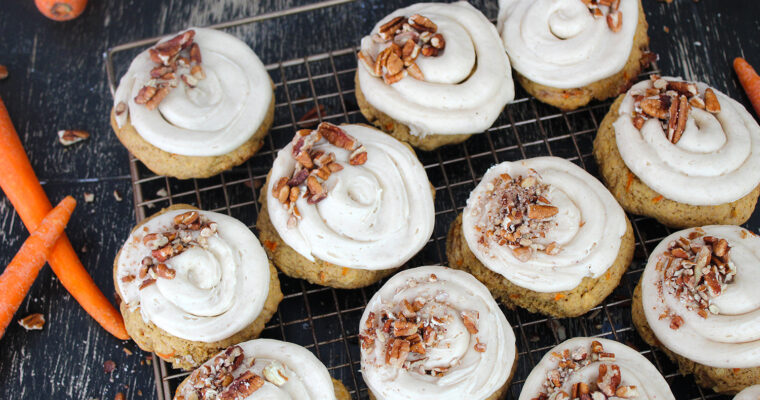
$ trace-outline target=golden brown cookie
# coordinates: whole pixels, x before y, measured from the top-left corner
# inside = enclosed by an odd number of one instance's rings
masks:
[[[618,73],[580,88],[568,89],[562,89],[546,86],[532,81],[515,70],[515,78],[526,91],[540,101],[567,111],[584,106],[593,100],[604,100],[616,96],[629,88],[644,68],[648,66],[651,60],[648,58],[649,40],[647,33],[648,25],[641,2],[639,2],[639,17],[632,48],[625,65]]]
[[[220,351],[237,343],[255,338],[259,335],[276,311],[279,303],[283,298],[276,269],[269,262],[270,278],[268,293],[264,306],[258,317],[250,324],[235,334],[223,340],[212,342],[204,342],[188,340],[174,336],[150,322],[144,320],[138,307],[133,310],[124,302],[120,301],[120,310],[124,318],[126,328],[128,333],[141,349],[147,352],[153,352],[166,361],[172,363],[173,367],[188,370],[196,367]],[[164,209],[143,221],[133,228],[132,232],[139,229],[150,220],[170,211],[183,209],[192,210],[199,210],[195,207],[184,204],[176,204]],[[117,262],[122,250],[115,256],[113,272],[115,283],[117,279]],[[118,297],[123,298],[119,290],[119,285],[115,284]]]
[[[709,206],[698,206],[681,203],[666,198],[653,190],[631,172],[620,155],[613,125],[619,116],[618,111],[625,95],[621,95],[613,104],[600,125],[594,142],[593,151],[603,182],[625,210],[635,214],[653,217],[666,226],[680,228],[717,224],[739,225],[747,221],[753,213],[760,191],[760,186],[756,187],[752,192],[733,202]]]
[[[217,156],[188,156],[170,153],[160,149],[154,146],[141,137],[127,117],[127,121],[120,129],[116,121],[113,109],[111,113],[111,126],[122,144],[137,158],[141,160],[154,174],[175,177],[179,179],[204,178],[216,175],[235,166],[240,165],[251,157],[262,147],[264,139],[273,122],[274,114],[274,95],[266,115],[262,123],[245,143],[229,153]]]
[[[627,269],[632,259],[635,245],[631,224],[626,217],[627,229],[622,239],[617,258],[604,275],[598,278],[585,277],[577,287],[571,290],[552,293],[541,293],[520,287],[482,264],[470,249],[462,233],[462,215],[460,214],[452,224],[447,237],[446,252],[449,266],[469,272],[489,288],[494,297],[499,300],[509,308],[521,307],[531,312],[545,314],[557,317],[575,317],[583,314],[603,301],[618,285],[623,274]]]

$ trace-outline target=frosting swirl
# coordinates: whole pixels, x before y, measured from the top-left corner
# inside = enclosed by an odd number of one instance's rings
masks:
[[[151,81],[151,71],[155,66],[148,50],[141,53],[133,60],[127,72],[122,78],[114,96],[114,106],[117,110],[122,102],[127,105],[127,111],[115,116],[118,127],[122,127],[129,120],[141,137],[157,148],[172,153],[189,156],[213,156],[226,154],[245,143],[263,122],[268,112],[273,96],[271,80],[263,64],[248,45],[231,35],[212,29],[192,28],[195,32],[194,40],[202,52],[205,79],[199,80],[194,88],[180,83],[162,100],[156,109],[151,110],[135,101],[141,89]],[[162,39],[159,43],[167,42],[169,37]]]
[[[227,349],[202,365],[180,387],[176,395],[189,399],[194,394],[201,399],[217,397],[205,397],[206,392],[213,391],[222,398],[233,398],[251,400],[336,400],[334,386],[326,367],[308,350],[296,344],[270,339],[258,339],[241,343]],[[227,375],[226,384],[215,385],[216,382],[224,382]],[[236,382],[245,382],[249,385],[236,385]],[[226,396],[225,392],[231,395],[235,394],[238,396]]]
[[[659,341],[670,350],[697,363],[719,368],[746,368],[760,366],[760,293],[757,289],[757,284],[760,280],[760,238],[738,226],[715,225],[675,232],[664,239],[653,251],[641,279],[642,303],[647,321]],[[675,260],[667,261],[666,251],[674,256],[680,256],[673,250],[668,250],[676,243],[682,242],[695,252],[706,245],[701,240],[708,237],[724,239],[730,248],[730,263],[726,263],[735,274],[730,283],[719,285],[717,293],[708,287],[709,314],[700,311],[689,301],[684,301],[680,291],[670,290],[668,280],[671,265],[685,273],[686,261]],[[686,273],[684,281],[688,286],[688,280],[698,274],[707,278],[707,269],[701,268],[702,272]],[[714,276],[707,281],[715,280]]]
[[[516,162],[504,162],[491,167],[470,195],[463,213],[463,233],[469,247],[479,260],[489,269],[500,274],[515,284],[537,292],[553,292],[573,289],[586,277],[599,278],[616,260],[627,225],[625,215],[622,209],[603,185],[584,170],[569,161],[555,157],[540,157]],[[521,179],[521,186],[534,185],[547,185],[541,196],[555,208],[555,215],[549,220],[550,226],[527,242],[521,241],[521,249],[531,249],[533,254],[529,262],[512,248],[501,244],[499,236],[487,234],[489,230],[512,232],[511,221],[522,218],[506,212],[512,194],[502,191],[499,181]],[[528,236],[529,230],[519,229],[523,236]],[[493,215],[502,215],[504,220],[496,220]]]
[[[613,123],[618,150],[627,167],[648,186],[668,199],[691,205],[715,205],[736,201],[751,192],[760,182],[760,127],[749,112],[740,104],[717,90],[713,90],[719,103],[719,112],[714,113],[695,107],[690,107],[682,136],[674,145],[670,140],[668,133],[657,120],[652,119],[645,121],[639,130],[633,120],[635,97],[645,95],[647,90],[653,88],[654,80],[647,80],[634,85],[627,93],[619,108],[619,118]],[[709,87],[703,83],[696,83],[698,94],[705,94]],[[680,79],[662,77],[663,80],[681,82]]]
[[[636,351],[625,345],[608,339],[579,337],[565,341],[549,351],[533,369],[523,385],[519,400],[529,400],[539,397],[538,394],[550,387],[553,393],[564,392],[568,395],[573,392],[572,387],[580,383],[591,386],[590,382],[598,383],[596,390],[612,390],[613,396],[616,389],[610,388],[600,372],[600,365],[605,372],[614,370],[613,365],[618,367],[616,373],[619,379],[615,387],[632,387],[638,395],[620,397],[644,400],[675,400],[666,381],[651,362]],[[560,362],[572,365],[568,368],[560,365]],[[572,398],[558,396],[557,399]],[[547,387],[544,383],[550,383]]]
[[[151,219],[129,235],[116,261],[116,283],[123,300],[132,311],[139,308],[145,323],[151,322],[171,335],[192,341],[213,342],[227,338],[253,322],[262,310],[268,294],[270,277],[269,260],[254,234],[243,223],[229,216],[207,211],[193,210],[201,219],[210,221],[204,229],[175,231],[176,217],[189,213],[187,209],[169,211]],[[145,259],[156,258],[161,264],[151,266],[149,274]],[[166,258],[159,253],[168,247],[179,249]],[[158,237],[156,245],[152,245],[150,234]],[[174,235],[173,240],[162,239],[167,235]]]
[[[379,400],[417,400],[449,398],[470,399],[485,399],[502,387],[510,375],[516,354],[515,338],[511,327],[486,287],[468,273],[443,267],[429,266],[406,270],[393,276],[370,300],[360,322],[361,355],[362,373],[367,385]],[[383,327],[387,324],[390,328],[386,334]]]
[[[760,385],[754,385],[746,388],[737,394],[734,398],[734,400],[760,400]]]
[[[272,168],[267,188],[269,215],[273,225],[284,242],[310,261],[316,258],[341,266],[369,270],[378,270],[398,267],[407,261],[423,247],[432,234],[434,223],[434,206],[429,182],[423,166],[408,147],[395,139],[375,129],[360,125],[342,125],[341,129],[361,143],[366,154],[366,162],[360,165],[349,165],[352,152],[324,141],[317,142],[312,149],[326,154],[333,153],[335,162],[343,166],[341,170],[332,173],[321,185],[328,195],[315,204],[301,195],[294,203],[300,214],[298,224],[289,224],[291,213],[288,208],[280,205],[272,194],[278,178],[293,176],[297,162],[292,156],[293,142],[280,150]]]
[[[551,87],[565,89],[582,87],[613,75],[624,67],[631,51],[639,17],[639,0],[621,0],[619,5],[622,21],[619,31],[612,31],[605,17],[594,17],[582,0],[499,0],[498,26],[506,51],[515,70],[532,81]],[[609,7],[601,5],[597,8],[607,14]]]
[[[383,78],[373,76],[360,60],[357,72],[359,84],[366,99],[374,107],[410,128],[410,133],[420,136],[431,134],[465,134],[482,132],[491,126],[507,103],[515,97],[509,62],[494,27],[483,14],[466,2],[451,3],[421,3],[397,10],[381,20],[361,42],[361,51],[374,57],[389,44],[375,43],[372,38],[384,24],[399,16],[424,15],[437,25],[439,33],[445,37],[445,49],[436,57],[418,57],[417,62],[425,81],[408,77],[390,85],[385,83]]]

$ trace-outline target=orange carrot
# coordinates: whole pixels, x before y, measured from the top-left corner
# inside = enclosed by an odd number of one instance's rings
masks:
[[[29,231],[34,232],[52,207],[30,164],[19,138],[14,128],[2,99],[0,98],[0,167],[0,186],[14,207]],[[109,332],[123,341],[129,338],[122,317],[98,288],[79,260],[67,237],[63,234],[48,258],[48,262],[61,283],[90,315]]]
[[[740,82],[752,105],[757,115],[760,116],[760,78],[751,65],[747,61],[742,58],[735,58],[733,65]]]
[[[73,197],[67,196],[44,218],[37,228],[24,243],[0,277],[0,337],[1,339],[14,314],[20,306],[51,251],[67,224],[76,204]]]

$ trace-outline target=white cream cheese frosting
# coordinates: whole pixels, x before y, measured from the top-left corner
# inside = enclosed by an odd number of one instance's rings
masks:
[[[624,67],[631,52],[639,16],[639,0],[620,0],[619,10],[622,14],[622,26],[618,32],[612,32],[605,17],[594,17],[582,0],[499,0],[498,28],[511,63],[515,70],[533,82],[559,89],[579,88],[616,74]],[[598,6],[606,15],[608,6]]]
[[[234,381],[225,387],[212,387],[209,383],[214,381],[216,377],[229,373],[235,380],[249,372],[258,376],[258,383],[264,383],[245,397],[233,397],[248,400],[335,400],[336,398],[332,381],[327,369],[310,351],[296,344],[270,339],[257,339],[238,344],[229,348],[205,363],[193,373],[177,394],[189,400],[194,392],[199,398],[203,398],[200,392],[212,390],[220,394],[227,390],[234,390]],[[233,365],[227,365],[216,359],[223,356]],[[227,368],[220,373],[219,363]],[[234,357],[242,357],[242,359],[235,363]]]
[[[491,167],[470,195],[463,213],[463,234],[470,249],[487,268],[503,276],[516,285],[538,292],[554,292],[574,289],[586,277],[597,278],[604,274],[617,258],[622,240],[627,228],[626,218],[622,209],[609,192],[598,180],[571,162],[557,157],[540,157],[513,162],[504,162]],[[499,244],[495,238],[486,235],[481,226],[489,224],[488,217],[491,210],[499,210],[502,193],[494,193],[494,180],[500,179],[502,174],[508,174],[511,178],[524,177],[534,177],[541,183],[548,185],[548,191],[543,195],[558,211],[551,221],[552,225],[545,233],[545,237],[535,239],[527,247],[545,247],[554,242],[559,252],[536,251],[528,262],[519,260],[510,248]]]
[[[530,400],[538,397],[539,393],[546,390],[545,382],[560,370],[559,363],[563,355],[567,355],[567,360],[578,365],[577,369],[570,368],[565,375],[560,374],[555,376],[562,385],[552,388],[553,392],[563,391],[567,394],[572,393],[572,387],[579,383],[590,384],[596,382],[599,375],[599,366],[603,364],[608,366],[615,365],[619,367],[620,386],[634,386],[638,395],[630,397],[641,400],[675,400],[667,382],[649,360],[631,348],[618,342],[601,338],[593,338],[579,337],[565,341],[549,351],[533,369],[523,385],[519,400]],[[591,349],[593,342],[599,342],[606,356],[595,355]]]
[[[760,400],[760,384],[752,386],[746,388],[737,394],[734,398],[734,400]]]
[[[212,342],[228,338],[253,322],[261,311],[268,296],[270,277],[270,263],[257,238],[245,224],[229,216],[212,212],[194,210],[214,225],[214,230],[183,231],[178,237],[185,250],[163,262],[176,274],[171,280],[158,277],[154,273],[144,278],[140,277],[144,258],[151,257],[152,251],[143,241],[147,234],[174,231],[175,217],[192,210],[182,209],[167,212],[152,219],[130,234],[117,259],[116,283],[122,298],[131,310],[139,309],[144,321],[153,324],[174,336],[193,341]],[[155,279],[155,283],[141,288],[145,279]]]
[[[194,89],[180,81],[154,111],[135,102],[135,98],[143,87],[151,81],[151,70],[157,65],[152,61],[148,50],[139,54],[132,62],[114,94],[114,107],[118,107],[120,103],[126,104],[127,111],[115,116],[118,127],[122,127],[129,120],[141,137],[154,146],[166,152],[188,156],[215,156],[229,153],[249,140],[266,118],[273,95],[271,80],[263,64],[247,44],[231,35],[213,29],[191,28],[195,33],[194,40],[199,46],[202,56],[202,67],[206,77],[198,82]],[[166,37],[158,43],[166,42],[172,37]]]
[[[434,220],[434,206],[430,185],[424,168],[411,149],[390,136],[370,127],[359,125],[343,125],[339,127],[353,137],[366,149],[367,161],[361,165],[349,165],[351,152],[321,140],[312,149],[335,154],[335,162],[343,166],[342,170],[333,173],[322,184],[328,196],[316,204],[311,204],[301,195],[295,203],[301,216],[296,226],[287,224],[292,214],[271,195],[279,177],[290,177],[297,166],[292,154],[293,143],[280,150],[272,168],[267,188],[269,218],[283,241],[308,260],[320,259],[336,265],[367,270],[378,270],[398,267],[405,263],[426,244],[433,232]]]
[[[516,351],[515,338],[511,327],[486,287],[468,273],[444,267],[428,266],[406,270],[395,275],[372,297],[365,310],[360,323],[361,356],[362,374],[367,385],[378,400],[486,399],[506,383],[515,362]],[[400,360],[391,349],[391,360],[387,363],[386,352],[399,340],[396,335],[399,321],[405,321],[420,328],[413,328],[421,338],[426,354],[414,353],[415,346]],[[392,326],[388,333],[382,332],[385,322]]]
[[[613,123],[618,150],[627,167],[648,186],[668,199],[691,205],[715,205],[736,201],[751,192],[760,182],[760,127],[752,116],[742,105],[713,88],[720,105],[720,111],[714,114],[695,107],[690,108],[684,132],[676,145],[670,142],[665,130],[656,119],[647,120],[639,131],[633,124],[634,95],[641,95],[654,86],[652,79],[635,84],[626,94],[620,106],[618,119]],[[704,94],[709,87],[703,83],[696,83],[699,94]],[[663,77],[667,81],[682,81],[678,78]]]
[[[738,226],[724,225],[715,225],[675,232],[662,240],[652,253],[641,279],[643,309],[648,323],[658,340],[668,349],[697,363],[718,368],[747,368],[760,366],[760,293],[757,289],[760,278],[760,238]],[[664,253],[675,241],[692,236],[701,229],[704,235],[726,240],[730,249],[730,261],[735,272],[732,282],[725,285],[721,294],[710,300],[710,313],[701,316],[686,303],[668,290],[665,283]],[[679,325],[673,325],[673,318],[679,318]]]
[[[374,56],[387,45],[374,42],[372,36],[378,32],[381,26],[398,16],[410,17],[416,13],[428,18],[438,26],[438,32],[445,38],[446,48],[438,57],[419,57],[416,62],[425,77],[424,81],[415,79],[410,76],[390,85],[385,83],[382,77],[375,77],[359,62],[357,73],[362,92],[371,105],[394,119],[408,126],[411,134],[419,136],[430,134],[467,134],[483,132],[491,126],[507,103],[514,99],[514,89],[509,61],[503,49],[497,31],[484,15],[466,2],[448,3],[421,3],[397,10],[378,22],[369,35],[361,40],[361,50]]]

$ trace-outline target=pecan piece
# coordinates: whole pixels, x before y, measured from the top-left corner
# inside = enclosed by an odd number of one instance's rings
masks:
[[[192,76],[198,80],[202,80],[206,78],[206,75],[201,65],[195,65],[191,68],[190,72]]]
[[[387,58],[385,66],[387,70],[389,75],[395,75],[399,73],[403,70],[404,64],[401,58],[395,53],[391,52]]]
[[[357,53],[357,58],[361,61],[366,68],[368,72],[375,77],[379,77],[380,75],[376,73],[375,69],[376,63],[374,59],[369,55],[365,54],[362,50]]]
[[[189,211],[184,213],[176,215],[173,220],[175,225],[190,225],[197,221],[201,217],[197,211]]]
[[[610,11],[607,15],[606,20],[609,28],[614,32],[619,32],[622,27],[622,12],[618,10]]]
[[[418,14],[414,14],[408,19],[408,23],[415,29],[420,32],[426,32],[437,33],[437,25],[428,18]]]
[[[674,90],[680,94],[689,97],[695,96],[698,93],[696,85],[692,83],[680,81],[667,81],[667,90]]]
[[[616,391],[621,382],[621,375],[619,367],[616,365],[601,364],[600,363],[597,380],[598,389],[608,396],[615,396]]]
[[[146,108],[150,110],[155,110],[163,99],[169,94],[169,87],[161,87],[156,91],[155,95],[150,98],[145,104]]]
[[[443,37],[440,33],[436,33],[431,37],[430,41],[430,45],[434,48],[438,50],[443,50],[445,47],[445,41]]]
[[[648,98],[642,100],[640,104],[641,109],[645,114],[655,118],[662,119],[667,119],[669,115],[668,109],[660,99],[654,99]]]
[[[686,127],[687,119],[688,121],[689,107],[690,107],[688,102],[687,97],[682,95],[679,99],[678,104],[677,123],[673,135],[672,139],[672,143],[675,144],[679,141]],[[673,102],[675,104],[677,103]]]
[[[301,185],[306,179],[309,175],[309,170],[305,168],[303,168],[299,170],[291,177],[291,179],[287,181],[287,186],[294,187]]]
[[[419,67],[416,63],[412,62],[407,66],[406,70],[409,75],[415,79],[423,81],[425,80],[424,75],[420,68]]]
[[[354,150],[356,143],[356,139],[346,133],[344,130],[337,126],[328,122],[321,122],[317,129],[319,134],[327,140],[330,144],[350,151]]]
[[[385,83],[389,85],[391,85],[399,81],[405,77],[407,76],[406,70],[403,70],[398,73],[394,75],[388,74],[384,74],[383,77]]]
[[[704,101],[706,110],[711,113],[719,113],[721,110],[720,104],[717,97],[714,92],[711,88],[707,88],[704,95],[705,99]]]
[[[192,43],[189,50],[190,62],[196,64],[201,64],[202,60],[200,49],[198,44],[196,43]]]
[[[528,208],[528,219],[544,219],[552,217],[558,213],[558,208],[553,206],[542,205],[536,204],[531,204]]]
[[[403,365],[407,358],[410,352],[411,344],[410,342],[404,339],[394,339],[389,345],[386,354],[386,363],[393,365],[399,368]]]
[[[727,254],[729,249],[728,242],[724,239],[720,238],[713,246],[713,253],[717,256],[722,258],[723,257]]]
[[[89,138],[89,133],[85,131],[81,130],[59,130],[58,132],[59,142],[66,147]]]
[[[355,150],[350,154],[349,160],[349,165],[363,165],[367,160],[367,155],[366,148],[362,145]]]
[[[166,279],[174,279],[176,275],[176,271],[165,264],[163,263],[159,263],[156,267],[155,271],[157,276]]]
[[[476,319],[478,318],[473,318],[473,312],[462,312],[462,320],[465,327],[470,334],[477,334],[479,331],[476,324]]]
[[[516,258],[522,262],[525,262],[529,260],[531,256],[531,251],[529,247],[518,247],[513,249],[512,248],[512,252],[515,257]]]
[[[26,330],[42,330],[45,323],[45,318],[43,314],[39,313],[33,313],[23,318],[18,320],[18,323]]]
[[[264,379],[250,371],[245,371],[241,376],[236,379],[223,391],[219,395],[219,400],[242,400],[246,398],[263,386],[265,382]]]
[[[397,337],[408,336],[415,334],[418,330],[417,324],[413,322],[406,321],[400,320],[396,320],[393,324],[393,335]]]
[[[134,99],[135,103],[140,104],[145,104],[155,96],[157,91],[157,88],[153,86],[143,86],[138,93]]]
[[[405,20],[405,16],[399,16],[394,18],[382,25],[379,29],[378,34],[382,39],[386,41],[390,40],[394,37],[396,33],[403,25]]]

